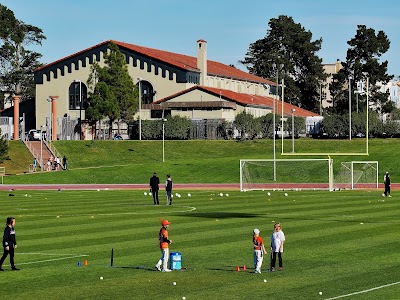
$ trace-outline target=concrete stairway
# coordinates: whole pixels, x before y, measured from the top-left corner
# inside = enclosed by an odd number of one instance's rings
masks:
[[[24,141],[25,144],[29,151],[31,152],[32,156],[36,158],[38,166],[40,166],[42,170],[46,170],[46,163],[51,156],[55,159],[55,155],[52,152],[47,145],[47,143],[39,141]],[[42,165],[43,162],[44,168]]]

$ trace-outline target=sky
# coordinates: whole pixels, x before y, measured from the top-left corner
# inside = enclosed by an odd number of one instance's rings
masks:
[[[384,0],[380,1],[364,0],[190,0],[67,0],[0,0],[1,4],[13,11],[17,19],[42,29],[47,39],[39,46],[30,48],[42,54],[41,62],[46,64],[70,55],[110,39],[162,50],[193,56],[197,56],[197,40],[202,39],[207,41],[208,49],[208,59],[227,64],[232,64],[245,71],[245,67],[238,62],[244,58],[251,44],[267,35],[269,19],[285,15],[292,17],[295,23],[300,23],[306,31],[311,31],[313,41],[320,38],[323,40],[321,49],[317,54],[324,63],[335,63],[337,59],[345,61],[349,40],[355,36],[358,25],[364,25],[377,31],[384,31],[391,43],[390,50],[380,58],[388,61],[388,74],[400,76],[400,9],[398,0]]]

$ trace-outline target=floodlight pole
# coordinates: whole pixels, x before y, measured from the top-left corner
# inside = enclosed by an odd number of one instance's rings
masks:
[[[294,150],[294,114],[296,110],[296,109],[293,108],[291,111],[292,111],[292,153],[296,152]]]
[[[319,100],[320,104],[319,102],[320,106],[320,114],[322,117],[322,83],[324,83],[320,80],[319,82],[320,88],[319,92],[320,96],[320,102]]]
[[[138,79],[139,95],[139,140],[143,139],[142,138],[142,134],[141,121],[142,121],[141,114],[141,84],[142,78],[136,78]]]
[[[352,124],[351,119],[351,82],[352,76],[350,76],[348,77],[349,93],[349,140],[353,139],[352,138],[352,134],[351,125]]]

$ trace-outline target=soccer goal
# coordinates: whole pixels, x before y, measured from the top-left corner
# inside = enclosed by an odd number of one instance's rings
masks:
[[[349,162],[342,162],[340,169],[334,176],[334,189],[352,189],[378,188],[379,181],[378,176],[378,171],[379,165],[378,161],[353,161]]]
[[[240,160],[240,187],[241,191],[260,190],[277,188],[278,189],[333,189],[333,159],[246,159]]]

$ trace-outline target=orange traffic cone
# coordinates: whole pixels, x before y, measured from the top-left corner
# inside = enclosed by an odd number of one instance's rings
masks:
[[[243,267],[243,271],[246,271],[247,269],[245,264]]]
[[[86,260],[84,260],[84,266],[87,266],[88,265],[88,261]]]
[[[240,271],[240,267],[238,265],[236,268],[237,273],[238,272]]]

